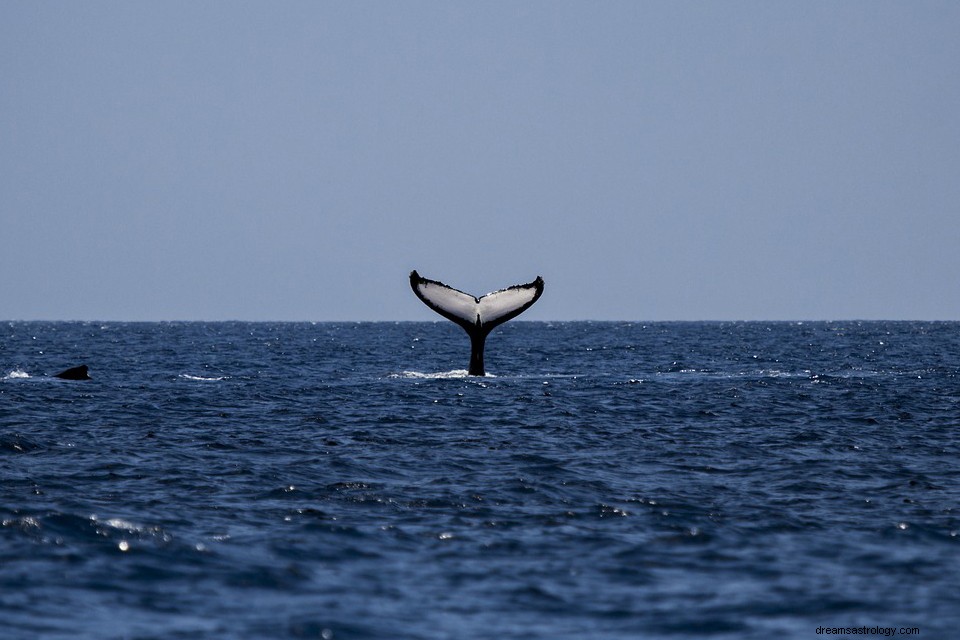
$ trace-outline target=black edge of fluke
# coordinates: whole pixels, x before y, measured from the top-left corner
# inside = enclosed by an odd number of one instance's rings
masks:
[[[54,377],[67,380],[92,380],[88,374],[88,365],[80,365],[75,367],[69,368],[54,375]]]
[[[483,357],[486,337],[496,327],[516,317],[535,303],[544,291],[544,280],[539,275],[531,283],[515,285],[477,297],[449,286],[439,281],[424,278],[414,269],[410,274],[410,285],[416,296],[432,310],[463,328],[471,339],[471,354],[468,375],[485,376]],[[499,296],[512,291],[520,291],[520,296],[515,299],[511,295]]]

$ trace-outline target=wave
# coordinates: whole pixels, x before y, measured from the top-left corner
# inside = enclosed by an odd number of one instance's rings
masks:
[[[31,377],[28,373],[18,368],[7,373],[2,379],[26,379]]]

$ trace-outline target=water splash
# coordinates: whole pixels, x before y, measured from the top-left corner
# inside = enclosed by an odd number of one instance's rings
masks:
[[[459,369],[450,371],[429,373],[413,371],[405,371],[395,374],[390,374],[389,378],[416,379],[450,379],[473,378],[479,378],[479,376],[471,376],[466,369]],[[481,377],[492,378],[496,377],[495,375],[488,373]]]

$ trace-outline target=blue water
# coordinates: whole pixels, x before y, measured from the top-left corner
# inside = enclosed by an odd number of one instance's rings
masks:
[[[0,323],[0,638],[334,638],[338,639],[817,638],[816,627],[917,627],[923,639],[959,637],[960,608],[960,323],[533,323],[514,321],[493,332],[487,344],[487,378],[465,378],[469,340],[453,323]],[[91,382],[62,381],[49,375],[82,362],[90,365]]]

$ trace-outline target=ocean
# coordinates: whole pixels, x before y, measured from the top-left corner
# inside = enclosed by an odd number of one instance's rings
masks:
[[[663,323],[514,321],[498,327],[487,341],[485,378],[468,377],[469,340],[453,323],[115,323],[3,322],[0,333],[0,637],[7,639],[287,638],[356,639],[530,639],[914,637],[956,638],[960,626],[960,322]],[[92,381],[65,381],[50,375],[79,363],[89,365]]]

